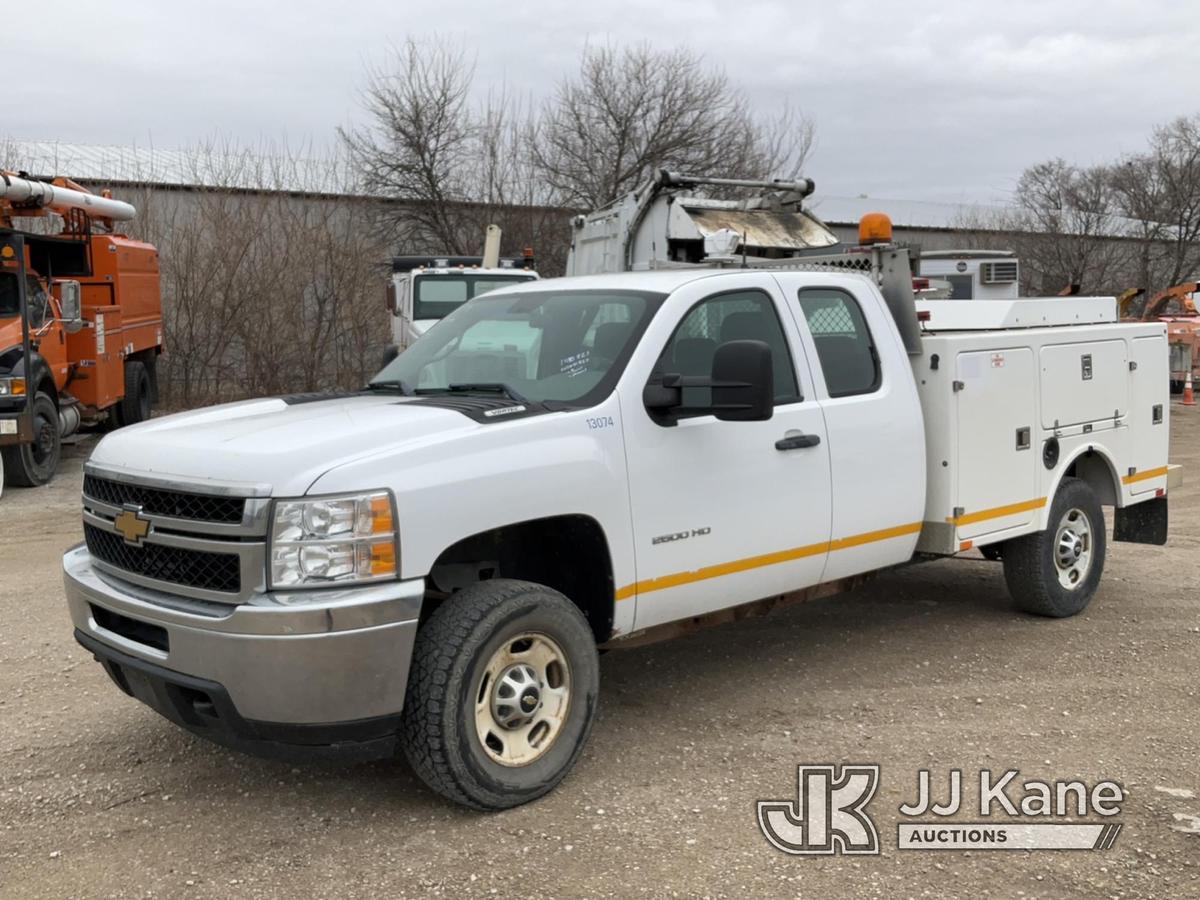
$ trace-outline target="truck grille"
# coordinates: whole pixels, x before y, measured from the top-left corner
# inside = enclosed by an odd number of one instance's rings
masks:
[[[140,506],[145,514],[218,523],[236,524],[242,522],[245,502],[244,498],[217,496],[146,487],[141,485],[115,481],[85,474],[83,491],[85,496],[106,504],[119,507],[129,504]]]
[[[130,546],[120,536],[85,523],[84,530],[86,543],[90,554],[97,559],[119,569],[148,578],[194,588],[235,594],[241,591],[240,559],[235,553],[215,553],[147,543],[140,546]]]

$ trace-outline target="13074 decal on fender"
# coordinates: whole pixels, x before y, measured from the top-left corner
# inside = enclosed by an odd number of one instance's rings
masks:
[[[684,540],[693,537],[700,537],[709,535],[711,532],[711,527],[694,528],[690,531],[683,531],[654,537],[651,541],[652,545],[656,545]]]

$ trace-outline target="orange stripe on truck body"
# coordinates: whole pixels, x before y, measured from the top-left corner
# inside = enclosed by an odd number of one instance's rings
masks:
[[[1122,483],[1126,485],[1159,477],[1165,477],[1168,473],[1168,465],[1156,468],[1142,471],[1127,475],[1122,478]]]
[[[956,525],[964,525],[1017,514],[1028,511],[1042,508],[1047,503],[1047,497],[1042,497],[1021,502],[963,514],[958,516],[947,517],[946,522]]]
[[[616,591],[615,598],[619,601],[641,594],[800,559],[823,553],[849,548],[920,532],[922,525],[920,521],[838,539],[713,565],[690,571],[674,573],[624,586]]]

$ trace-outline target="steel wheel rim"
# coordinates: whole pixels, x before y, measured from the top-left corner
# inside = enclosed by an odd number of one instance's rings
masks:
[[[527,631],[505,641],[489,659],[475,689],[475,726],[480,745],[491,760],[504,766],[517,767],[528,765],[545,755],[560,734],[570,708],[570,670],[567,658],[558,643],[544,634]]]
[[[1086,514],[1078,508],[1070,508],[1060,519],[1056,532],[1054,546],[1054,555],[1057,574],[1060,585],[1067,590],[1074,590],[1084,583],[1090,570],[1093,556],[1093,534],[1091,522]]]

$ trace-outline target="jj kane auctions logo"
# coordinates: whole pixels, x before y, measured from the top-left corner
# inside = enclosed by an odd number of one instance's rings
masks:
[[[958,769],[950,770],[945,779],[946,793],[935,797],[934,780],[929,769],[917,771],[917,798],[898,807],[902,818],[897,828],[897,847],[902,850],[941,849],[1051,849],[1104,850],[1113,847],[1122,825],[1112,821],[1077,821],[1094,816],[1108,819],[1119,814],[1124,795],[1120,784],[1103,780],[1090,786],[1082,781],[1019,781],[1019,770],[1011,769],[995,775],[988,769],[979,771],[974,805],[965,795],[963,773]],[[880,784],[879,764],[832,765],[800,765],[797,769],[797,798],[757,802],[758,825],[771,845],[790,855],[879,854],[880,844],[877,827],[867,808]],[[975,810],[983,821],[947,821],[960,813],[969,815]]]

